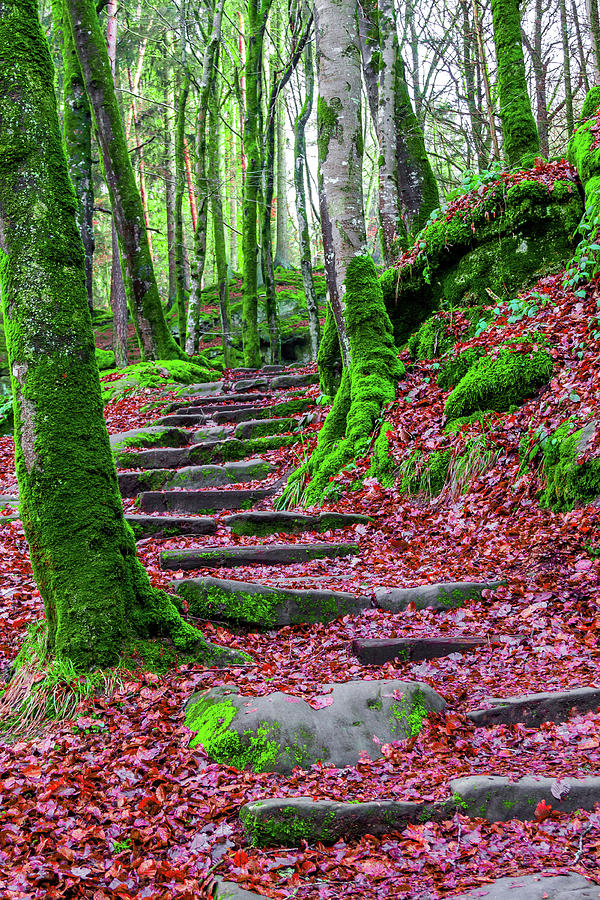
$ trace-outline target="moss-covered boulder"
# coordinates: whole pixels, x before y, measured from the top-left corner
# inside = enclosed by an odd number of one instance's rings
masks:
[[[507,411],[512,405],[519,405],[550,380],[554,363],[546,350],[535,350],[530,353],[524,353],[506,348],[501,350],[496,357],[484,356],[471,366],[447,399],[445,406],[445,418],[450,421],[470,415],[479,410]]]
[[[106,381],[101,381],[102,394],[104,402],[122,396],[127,392],[157,387],[165,387],[169,384],[179,384],[188,385],[192,384],[217,381],[220,377],[218,372],[203,360],[162,360],[142,362],[132,365],[111,374],[119,376]]]
[[[583,207],[576,182],[565,165],[557,164],[557,168],[547,167],[548,181],[539,179],[537,169],[530,177],[515,181],[509,172],[498,181],[475,189],[443,209],[418,235],[415,246],[403,256],[399,267],[385,272],[380,279],[387,310],[393,325],[396,343],[399,347],[442,302],[448,306],[480,305],[489,303],[490,294],[505,299],[535,282],[541,275],[562,264],[572,256],[576,241],[576,231],[583,212]]]
[[[574,430],[572,422],[565,422],[543,441],[543,462],[542,469],[545,485],[540,498],[543,506],[548,506],[556,510],[569,510],[580,504],[590,503],[600,497],[600,459],[594,458],[586,460],[582,459],[586,449],[594,434],[597,424],[593,422],[582,428]]]
[[[382,744],[408,739],[418,733],[429,712],[442,712],[447,704],[429,685],[412,681],[376,680],[323,685],[323,694],[316,708],[299,698],[278,691],[261,697],[242,696],[234,685],[217,687],[193,696],[186,706],[186,725],[194,734],[189,746],[203,745],[210,758],[220,763],[259,772],[278,772],[289,775],[296,766],[306,768],[319,761],[338,768],[357,764],[361,752],[374,759],[380,757]]]
[[[113,351],[99,348],[95,348],[95,356],[99,371],[115,369],[115,355]]]

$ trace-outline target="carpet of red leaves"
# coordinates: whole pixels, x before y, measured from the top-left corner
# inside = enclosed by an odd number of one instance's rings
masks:
[[[445,492],[436,501],[409,499],[369,478],[355,491],[369,458],[337,479],[342,496],[331,508],[367,513],[374,521],[327,535],[273,536],[262,542],[357,538],[362,548],[359,558],[317,561],[278,569],[256,566],[236,570],[235,577],[288,585],[321,585],[368,593],[377,585],[406,586],[442,580],[505,578],[507,584],[481,601],[444,613],[410,610],[400,616],[375,610],[328,625],[286,628],[275,634],[244,634],[212,623],[200,625],[210,640],[244,649],[259,662],[233,673],[185,666],[161,679],[151,673],[129,678],[116,695],[87,702],[76,719],[51,726],[34,742],[0,743],[0,898],[200,898],[210,896],[206,878],[214,872],[272,898],[399,898],[439,898],[511,873],[576,871],[597,878],[600,872],[600,813],[550,814],[540,822],[491,824],[458,816],[442,824],[423,823],[387,837],[297,849],[256,850],[245,845],[237,818],[239,807],[249,799],[293,795],[352,800],[380,798],[423,799],[447,796],[449,778],[470,774],[581,776],[598,773],[600,757],[600,714],[592,713],[532,730],[521,725],[474,729],[464,714],[488,697],[600,684],[598,672],[600,508],[594,504],[562,514],[539,507],[540,473],[534,470],[519,475],[518,445],[523,432],[543,425],[549,430],[571,416],[581,424],[599,416],[598,284],[589,285],[583,298],[563,289],[560,275],[536,285],[550,300],[535,316],[510,325],[502,315],[479,338],[460,344],[464,321],[453,318],[459,347],[483,343],[489,351],[508,339],[527,342],[534,331],[547,336],[556,365],[551,385],[514,412],[491,423],[488,436],[504,451],[494,466],[475,479],[464,496]],[[327,691],[325,684],[357,678],[411,678],[427,682],[448,700],[447,716],[430,718],[416,740],[385,746],[383,758],[340,771],[318,765],[289,777],[243,772],[211,762],[201,749],[189,750],[182,706],[194,690],[234,680],[250,696],[281,689],[309,699]],[[387,417],[393,423],[392,448],[398,464],[417,446],[430,450],[451,445],[443,430],[443,394],[435,384],[436,362],[411,363]],[[0,666],[15,656],[28,624],[43,615],[19,521],[0,525]],[[377,669],[361,667],[349,650],[353,637],[479,634],[490,636],[490,644],[472,652],[419,663],[396,662]],[[155,584],[163,586],[174,576],[159,571],[158,550],[204,543],[253,543],[220,527],[217,536],[144,541],[139,550]],[[158,410],[144,407],[154,394],[110,403],[105,412],[110,431],[120,431],[154,420]],[[1,492],[15,488],[11,438],[0,439]],[[294,450],[267,453],[283,469],[295,464]],[[466,430],[452,440],[456,447],[474,431]],[[231,570],[198,570],[231,578]],[[598,438],[588,452],[600,453]]]

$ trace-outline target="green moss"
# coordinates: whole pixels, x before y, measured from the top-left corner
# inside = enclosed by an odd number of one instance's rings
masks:
[[[317,138],[318,152],[318,158],[320,162],[326,160],[328,153],[329,142],[332,136],[335,136],[340,142],[343,138],[343,130],[339,120],[339,116],[343,109],[341,99],[333,97],[329,106],[325,99],[319,95],[317,103],[317,124],[318,134]]]
[[[325,816],[322,822],[317,822],[309,818],[305,818],[292,807],[283,808],[279,814],[267,821],[262,820],[244,807],[240,811],[240,820],[253,846],[258,847],[283,846],[288,847],[298,847],[305,841],[311,844],[317,842],[332,843],[336,840],[333,828],[336,814],[333,810]]]
[[[252,440],[279,434],[290,432],[297,430],[299,422],[290,417],[286,418],[274,420],[270,419],[264,422],[257,421],[252,427]]]
[[[141,362],[127,367],[118,371],[119,379],[102,383],[102,391],[105,402],[129,391],[141,390],[154,387],[164,387],[170,382],[187,385],[195,383],[204,383],[218,380],[219,375],[215,370],[191,361],[178,359],[179,360],[162,360]]]
[[[388,422],[384,422],[381,427],[380,432],[374,443],[370,466],[366,476],[375,478],[384,486],[390,486],[394,483],[397,466],[389,450],[389,435],[393,430],[393,426]]]
[[[584,122],[589,119],[595,116],[600,106],[600,85],[596,85],[590,89],[586,95],[583,106],[581,111],[580,122]]]
[[[572,431],[573,425],[568,420],[543,441],[543,463],[542,470],[545,481],[545,487],[541,495],[541,505],[552,507],[556,511],[573,509],[574,505],[590,503],[600,496],[600,459],[590,459],[580,464],[579,459],[584,429]]]
[[[434,359],[444,354],[452,342],[447,334],[447,326],[445,320],[437,315],[433,315],[424,321],[416,332],[411,335],[408,341],[408,349],[413,359],[419,360]]]
[[[189,705],[186,714],[186,726],[195,733],[190,742],[190,747],[202,745],[210,757],[219,763],[233,766],[239,770],[250,769],[256,772],[269,771],[281,752],[279,737],[279,728],[277,724],[261,723],[256,732],[245,731],[241,739],[238,733],[230,728],[239,711],[230,700],[225,699],[221,702],[205,697]]]
[[[249,456],[260,454],[268,451],[294,445],[300,438],[299,434],[293,435],[278,435],[245,439],[231,439],[216,442],[210,446],[204,447],[200,445],[190,447],[189,454],[191,463],[196,464],[208,462],[223,462],[239,460]]]
[[[445,415],[449,421],[469,415],[478,410],[506,411],[512,404],[519,404],[550,380],[553,367],[552,359],[547,351],[539,350],[528,354],[502,349],[496,358],[484,357],[472,366],[447,399],[445,406]]]
[[[115,369],[115,356],[113,351],[105,350],[99,348],[95,348],[96,362],[99,370]]]
[[[437,384],[443,390],[447,390],[456,386],[479,359],[484,355],[484,351],[479,348],[468,348],[458,354],[449,356],[443,364],[437,378]]]
[[[317,446],[310,460],[309,467],[313,477],[305,495],[308,502],[317,502],[322,496],[330,477],[338,473],[347,463],[367,450],[371,436],[384,404],[395,399],[396,383],[404,372],[404,366],[398,359],[393,340],[391,324],[383,303],[383,296],[372,259],[365,256],[356,256],[348,265],[346,277],[346,325],[350,343],[351,365],[349,370],[345,370],[331,410],[319,434]]]
[[[497,418],[497,414],[489,410],[484,411],[478,411],[468,416],[458,418],[446,424],[443,431],[448,434],[456,434],[465,426],[477,423],[483,427],[490,419]]]
[[[325,396],[334,397],[341,383],[342,363],[338,333],[331,305],[327,303],[325,325],[321,337],[317,360],[319,372],[321,391]]]
[[[425,719],[427,718],[428,712],[422,692],[417,690],[409,701],[404,696],[400,702],[393,702],[391,710],[391,729],[394,734],[398,729],[402,731],[403,735],[407,733],[411,737],[416,736],[421,730]]]

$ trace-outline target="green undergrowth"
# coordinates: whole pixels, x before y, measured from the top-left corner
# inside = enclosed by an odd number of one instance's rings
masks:
[[[425,360],[432,359],[442,356],[453,344],[455,340],[448,336],[446,320],[434,314],[424,321],[415,333],[411,335],[407,343],[408,349],[412,358],[416,360]]]
[[[400,492],[408,496],[423,495],[428,498],[434,498],[446,491],[453,497],[457,497],[468,492],[471,484],[479,477],[495,465],[503,452],[490,435],[484,432],[467,438],[460,453],[456,453],[452,448],[428,453],[416,449],[397,469]]]

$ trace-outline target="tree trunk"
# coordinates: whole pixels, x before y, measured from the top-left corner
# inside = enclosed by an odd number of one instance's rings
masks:
[[[230,656],[207,644],[198,630],[183,621],[168,595],[153,588],[136,555],[134,535],[125,521],[103,412],[90,316],[85,293],[84,253],[75,217],[76,201],[61,143],[50,53],[38,21],[36,0],[0,0],[0,113],[3,151],[0,157],[0,278],[14,401],[16,462],[21,518],[29,546],[32,568],[45,606],[50,652],[69,659],[78,670],[115,665],[129,640],[167,634],[181,650],[191,651],[210,662]]]
[[[305,175],[307,168],[305,128],[312,110],[314,93],[314,73],[311,43],[308,43],[304,51],[305,94],[303,105],[294,123],[294,180],[300,256],[300,263],[307,308],[311,346],[311,359],[316,360],[318,355],[320,339],[320,327],[318,305],[312,275],[312,265],[305,183]]]
[[[600,19],[599,4],[598,0],[588,0],[588,5],[590,28],[594,53],[594,63],[596,79],[596,83],[600,83]]]
[[[362,189],[362,131],[359,99],[361,95],[361,66],[355,2],[348,0],[336,3],[331,0],[315,0],[315,27],[317,51],[318,98],[317,117],[320,189],[319,193],[326,273],[330,301],[338,332],[344,368],[350,365],[350,344],[345,325],[345,303],[344,298],[346,269],[351,259],[364,251],[366,243]]]
[[[539,151],[540,143],[528,93],[522,45],[519,0],[491,0],[495,44],[497,60],[500,112],[504,145],[504,153],[510,166],[517,166],[530,161]]]
[[[85,253],[86,290],[90,311],[93,311],[93,258],[95,245],[93,223],[94,196],[92,170],[92,115],[70,27],[64,28],[64,14],[63,0],[52,0],[53,26],[56,32],[62,53],[64,76],[64,95],[63,132],[70,174],[78,201],[77,217]]]
[[[185,347],[186,323],[186,305],[185,286],[183,201],[186,187],[185,166],[185,149],[184,145],[185,113],[190,87],[190,77],[186,71],[178,97],[175,142],[175,166],[176,174],[175,197],[175,258],[176,280],[176,296],[180,346]]]
[[[165,108],[164,128],[165,162],[164,170],[165,184],[165,197],[168,251],[168,309],[172,307],[176,300],[177,288],[175,254],[175,189],[173,123],[168,112]]]
[[[134,138],[135,142],[139,176],[139,184],[140,196],[144,213],[144,220],[147,231],[148,243],[151,257],[153,261],[153,250],[150,229],[150,222],[147,195],[145,175],[145,159],[143,142],[141,139],[141,132],[139,110],[138,105],[134,97],[131,106],[131,118],[133,125]],[[135,86],[132,76],[131,70],[128,70],[128,80],[132,94]]]
[[[540,151],[543,156],[548,157],[549,153],[549,127],[547,103],[546,86],[547,65],[543,57],[542,35],[543,27],[543,11],[542,0],[535,0],[535,12],[533,45],[524,34],[523,38],[530,53],[534,75],[535,86],[537,131],[538,130]]]
[[[217,99],[213,90],[209,104],[208,158],[209,168],[209,177],[211,185],[211,209],[213,224],[214,245],[221,324],[224,361],[226,368],[230,368],[232,363],[231,356],[231,323],[229,303],[229,283],[226,250],[219,155],[219,121],[217,105]]]
[[[581,27],[579,19],[578,9],[576,0],[572,0],[572,12],[578,50],[580,65],[580,69],[583,80],[585,92],[588,93],[590,89],[590,83],[587,70],[587,55],[584,49],[583,40],[581,32]]]
[[[275,267],[279,266],[285,269],[290,268],[288,232],[287,183],[286,137],[285,126],[285,107],[280,96],[276,117],[277,175],[277,186],[276,195],[277,199],[276,216],[276,246],[274,263]]]
[[[248,0],[248,26],[246,38],[246,57],[244,71],[246,102],[243,137],[246,166],[243,195],[243,285],[242,308],[242,335],[245,367],[259,367],[261,363],[260,346],[258,327],[258,235],[257,218],[261,191],[262,165],[262,73],[264,33],[271,0]]]
[[[143,359],[161,359],[177,358],[183,355],[171,335],[166,324],[155,278],[144,219],[144,211],[130,161],[125,134],[115,94],[113,80],[105,43],[101,33],[95,8],[91,0],[65,0],[80,62],[93,112],[99,143],[102,153],[104,171],[116,224],[125,272],[124,283]]]
[[[261,259],[266,305],[266,316],[269,333],[270,354],[269,359],[270,364],[278,364],[281,360],[281,343],[274,274],[271,222],[272,213],[274,185],[276,114],[277,93],[276,86],[277,76],[272,65],[271,77],[272,82],[267,112],[267,118],[264,136],[264,207],[262,216],[261,243]]]
[[[111,232],[111,246],[112,250],[111,267],[110,304],[113,316],[113,347],[117,367],[125,367],[128,363],[128,310],[127,299],[123,277],[119,245],[114,213],[113,212]],[[116,76],[117,0],[109,0],[107,8],[107,33],[106,37],[107,49],[113,80]]]
[[[224,0],[217,0],[214,10],[210,38],[204,50],[196,129],[196,174],[198,198],[197,223],[194,233],[194,259],[192,267],[186,331],[186,352],[192,356],[197,350],[199,337],[198,333],[201,302],[202,280],[206,256],[206,242],[209,189],[206,170],[207,166],[207,138],[206,131],[209,100],[215,74],[214,64],[220,40]]]
[[[469,0],[460,0],[463,17],[462,31],[463,67],[465,83],[465,91],[474,148],[479,172],[485,171],[487,164],[487,155],[483,138],[483,125],[481,112],[476,91],[476,64],[473,58],[473,51],[476,50],[471,22],[469,6]]]
[[[495,104],[492,99],[489,75],[479,12],[479,0],[473,0],[474,25],[477,39],[478,54],[481,72],[481,78],[483,82],[492,149],[492,160],[496,161],[500,160],[500,153],[495,118]]]

